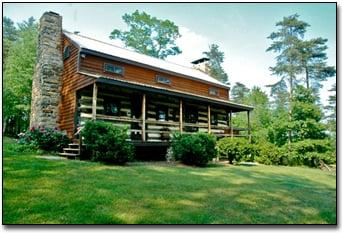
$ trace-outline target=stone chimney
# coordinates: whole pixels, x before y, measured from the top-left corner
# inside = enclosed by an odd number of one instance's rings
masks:
[[[62,48],[62,17],[56,13],[52,12],[45,12],[40,19],[38,33],[38,39],[37,58],[32,86],[32,99],[31,106],[30,127],[43,126],[53,128],[58,127],[59,116],[58,112],[59,112],[58,106],[60,101],[61,81],[61,77],[63,69]]]
[[[190,63],[192,63],[194,68],[201,71],[206,73],[207,72],[206,67],[210,59],[208,58],[203,57],[203,58],[198,59],[192,62]]]

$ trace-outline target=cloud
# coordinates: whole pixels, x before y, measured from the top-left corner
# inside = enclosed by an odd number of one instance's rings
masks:
[[[181,35],[183,36],[176,40],[176,42],[177,46],[182,50],[182,54],[175,56],[171,56],[167,58],[168,61],[187,66],[191,66],[191,62],[195,60],[203,57],[203,52],[208,50],[209,43],[210,45],[209,39],[204,36],[198,34],[188,28],[180,26],[179,29]]]

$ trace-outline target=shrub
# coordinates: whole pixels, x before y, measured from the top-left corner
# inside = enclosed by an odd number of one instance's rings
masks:
[[[46,151],[55,151],[53,152],[61,151],[63,148],[67,146],[70,141],[70,140],[65,133],[56,129],[54,129],[38,126],[40,127],[33,127],[25,133],[21,133],[17,136],[19,136],[18,143],[22,145],[26,145],[29,150],[40,149]]]
[[[268,165],[279,165],[283,159],[281,154],[279,148],[274,145],[274,144],[267,142],[261,142],[257,144],[254,144],[253,147],[253,152],[255,156],[255,160],[260,163]]]
[[[123,164],[127,162],[132,160],[134,155],[134,149],[133,145],[129,142],[127,140],[129,137],[127,133],[127,129],[120,128],[113,125],[113,124],[100,121],[87,121],[82,131],[82,135],[84,138],[84,144],[86,144],[87,150],[91,150],[91,159],[94,161],[101,161],[106,163]]]
[[[283,165],[289,165],[293,166],[300,165],[304,165],[312,167],[317,167],[320,165],[320,161],[323,161],[324,163],[331,164],[336,162],[336,157],[333,152],[333,149],[329,140],[306,139],[306,140],[295,142],[288,145],[283,146],[284,155],[288,158],[288,164]]]
[[[250,143],[247,139],[241,138],[230,138],[226,137],[228,138],[223,138],[218,141],[216,146],[218,153],[221,158],[227,158],[231,164],[234,161],[238,162],[243,160],[248,161],[252,161],[254,160],[252,150],[253,149]]]
[[[201,166],[205,166],[209,161],[216,157],[216,150],[215,148],[216,138],[213,134],[199,133],[190,135],[188,134],[175,134],[172,139],[171,145],[171,149],[175,159],[189,165]]]

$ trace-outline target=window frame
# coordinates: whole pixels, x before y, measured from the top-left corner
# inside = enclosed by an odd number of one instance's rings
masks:
[[[117,75],[124,76],[125,70],[124,66],[122,66],[110,63],[104,62],[103,67],[103,71],[106,73],[116,74]],[[123,71],[121,73],[117,72],[115,72],[115,68],[119,68]],[[113,70],[109,70],[105,68],[108,66],[112,66],[113,68]]]
[[[216,87],[210,87],[209,90],[209,95],[215,96],[219,96],[219,89]]]
[[[68,45],[64,47],[63,54],[63,61],[68,59],[71,55],[71,47],[72,46]]]
[[[163,75],[161,75],[157,74],[155,78],[155,81],[158,83],[167,85],[171,85],[172,82],[170,78]],[[165,81],[166,80],[168,81]]]

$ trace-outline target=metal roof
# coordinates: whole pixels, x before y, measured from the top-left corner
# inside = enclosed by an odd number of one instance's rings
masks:
[[[228,89],[230,87],[205,73],[196,69],[189,67],[184,66],[177,64],[153,57],[142,54],[119,47],[115,45],[104,42],[84,36],[77,34],[71,33],[67,31],[62,31],[65,35],[82,49],[90,50],[101,54],[108,55],[120,58],[125,60],[132,61],[143,66],[147,66],[168,72],[181,75],[181,76],[192,79],[221,86]]]

